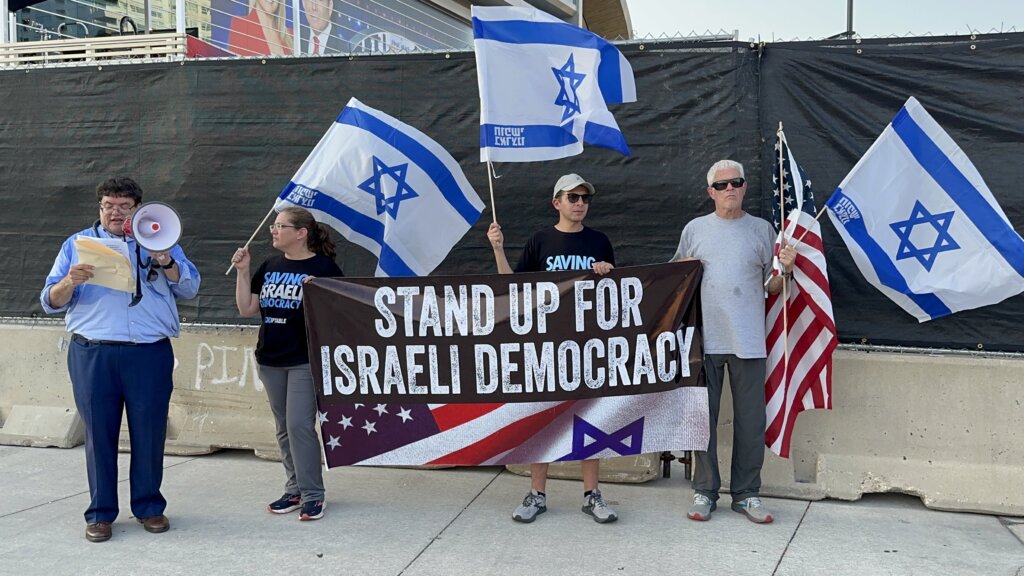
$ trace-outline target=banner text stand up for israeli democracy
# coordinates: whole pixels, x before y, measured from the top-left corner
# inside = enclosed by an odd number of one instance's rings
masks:
[[[708,400],[701,376],[702,349],[697,298],[701,275],[699,262],[618,268],[602,278],[590,272],[546,272],[504,276],[393,278],[317,278],[305,286],[305,306],[310,343],[310,361],[317,389],[320,420],[328,467],[357,464],[422,465],[484,465],[578,460],[674,450],[706,449],[708,441]]]

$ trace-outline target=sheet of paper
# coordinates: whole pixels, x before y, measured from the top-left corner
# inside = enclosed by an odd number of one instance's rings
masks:
[[[130,255],[127,242],[121,239],[113,238],[100,238],[85,236],[80,236],[77,238],[84,238],[90,241],[99,243],[106,247],[111,249],[120,254],[130,262]]]
[[[94,266],[93,276],[88,283],[126,292],[135,292],[134,272],[126,245],[123,241],[112,239],[96,238],[84,236],[77,236],[74,242],[78,257],[78,262]]]

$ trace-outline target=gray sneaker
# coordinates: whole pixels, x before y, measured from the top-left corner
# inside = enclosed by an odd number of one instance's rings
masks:
[[[616,521],[618,517],[616,512],[607,505],[603,499],[600,490],[595,489],[585,498],[581,511],[593,517],[594,520],[599,523],[607,523]]]
[[[700,493],[695,493],[693,499],[693,503],[686,516],[692,520],[703,521],[710,519],[711,514],[717,507],[716,503],[707,496]]]
[[[522,503],[514,512],[512,516],[515,521],[526,523],[530,523],[534,521],[538,515],[546,512],[546,496],[541,494],[535,490],[531,490],[524,499]]]
[[[772,514],[765,509],[759,497],[753,496],[739,501],[734,501],[731,506],[734,511],[742,513],[750,520],[755,523],[764,524],[771,523],[774,519]]]

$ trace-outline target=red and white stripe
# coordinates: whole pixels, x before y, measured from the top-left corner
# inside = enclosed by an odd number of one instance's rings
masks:
[[[832,354],[838,343],[833,313],[820,227],[812,216],[802,210],[793,210],[787,217],[785,234],[792,246],[795,239],[802,239],[796,246],[797,256],[793,272],[793,281],[788,284],[785,301],[781,292],[768,298],[766,322],[767,352],[766,411],[767,415],[766,444],[774,453],[789,458],[791,438],[797,415],[805,409],[831,409]],[[776,246],[777,254],[783,234],[779,234]]]

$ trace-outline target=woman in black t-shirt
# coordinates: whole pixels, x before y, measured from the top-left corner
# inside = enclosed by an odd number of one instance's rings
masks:
[[[237,271],[236,304],[243,318],[260,314],[262,321],[255,353],[260,378],[267,392],[275,422],[278,441],[287,478],[284,496],[268,505],[268,512],[284,514],[301,508],[300,520],[315,520],[322,517],[325,504],[320,442],[315,429],[317,410],[315,392],[309,361],[302,301],[303,284],[316,276],[341,276],[342,272],[335,262],[335,247],[325,226],[316,222],[309,211],[296,207],[282,209],[270,227],[274,247],[282,253],[264,261],[250,279],[249,272],[251,261],[247,248],[239,248],[232,260]]]

